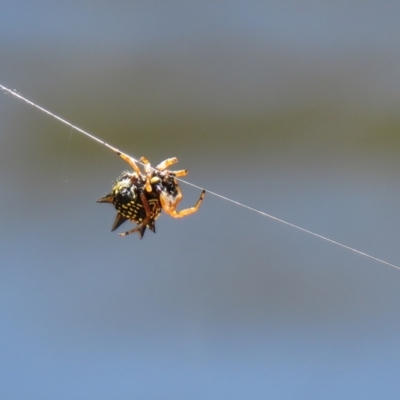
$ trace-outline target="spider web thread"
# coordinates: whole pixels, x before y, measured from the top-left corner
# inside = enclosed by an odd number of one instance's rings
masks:
[[[262,216],[276,221],[328,242],[346,249],[355,253],[373,260],[377,262],[391,267],[400,270],[400,266],[394,264],[381,259],[367,253],[334,240],[299,226],[264,212],[212,191],[203,188],[190,182],[180,179],[179,181],[201,190],[205,190],[210,194],[241,207],[245,208]],[[0,89],[4,90],[7,93],[9,93],[23,101],[56,119],[86,136],[112,150],[118,154],[123,154],[131,158],[136,162],[142,164],[140,161],[122,152],[104,141],[62,118],[22,96],[14,90],[12,90],[0,84]]]

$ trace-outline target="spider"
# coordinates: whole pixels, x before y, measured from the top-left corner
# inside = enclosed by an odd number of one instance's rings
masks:
[[[155,222],[162,210],[167,214],[175,218],[181,218],[191,214],[197,212],[205,195],[205,190],[203,190],[196,204],[192,207],[177,211],[176,209],[183,196],[177,181],[176,177],[184,176],[189,172],[186,170],[170,171],[168,167],[178,162],[176,157],[166,159],[154,168],[152,168],[150,163],[145,157],[141,157],[139,161],[144,165],[144,174],[141,172],[134,159],[122,153],[117,153],[133,168],[134,172],[123,172],[114,184],[111,193],[110,193],[96,201],[100,203],[110,203],[114,205],[117,211],[117,215],[112,228],[112,232],[127,220],[137,223],[136,227],[119,235],[124,236],[138,231],[141,239],[144,234],[147,227],[155,233]]]

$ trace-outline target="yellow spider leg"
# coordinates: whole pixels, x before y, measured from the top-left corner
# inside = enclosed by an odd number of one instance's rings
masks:
[[[149,172],[150,170],[151,165],[147,158],[143,156],[138,160],[144,164],[145,172]]]
[[[179,160],[175,157],[173,157],[165,160],[156,166],[156,170],[157,169],[161,171],[162,171],[166,169],[171,165],[176,164],[178,161]]]
[[[150,182],[152,177],[151,174],[151,165],[149,161],[143,156],[144,157],[141,157],[139,161],[143,163],[144,165],[145,172],[146,176],[146,180],[145,187],[147,192],[151,192],[152,191],[151,182]]]
[[[176,171],[170,171],[170,173],[177,177],[187,176],[186,175],[188,174],[188,170],[180,170]]]
[[[129,164],[138,175],[140,178],[141,172],[139,168],[135,162],[135,160],[129,156],[123,153],[119,152],[116,153],[125,161]]]
[[[206,191],[203,190],[195,206],[181,210],[182,211],[176,211],[176,208],[182,198],[182,195],[180,187],[178,185],[177,189],[178,195],[172,200],[171,198],[167,193],[163,192],[160,196],[160,200],[163,210],[169,215],[174,218],[181,218],[191,214],[197,212],[203,199],[204,199]]]

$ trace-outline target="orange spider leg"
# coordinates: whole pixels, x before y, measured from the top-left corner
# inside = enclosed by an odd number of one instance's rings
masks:
[[[152,174],[152,170],[150,162],[144,157],[145,156],[141,157],[139,161],[143,163],[146,176],[146,178],[145,187],[146,191],[150,193],[152,191],[151,182]]]
[[[125,161],[130,165],[140,178],[141,172],[134,159],[131,157],[125,154],[118,151],[115,152]]]
[[[162,171],[166,169],[171,165],[175,164],[179,161],[178,160],[176,157],[172,157],[172,158],[167,159],[162,162],[156,166],[156,170],[157,169],[161,171]]]
[[[188,174],[188,170],[180,170],[176,171],[167,171],[173,175],[173,176],[178,177],[186,176]]]
[[[176,208],[181,200],[183,196],[181,190],[179,186],[177,186],[177,195],[173,197],[164,192],[160,193],[160,200],[163,210],[169,215],[174,218],[181,218],[194,213],[197,212],[203,199],[204,199],[206,191],[203,190],[198,200],[195,205],[195,206],[181,210],[182,211],[176,211]]]

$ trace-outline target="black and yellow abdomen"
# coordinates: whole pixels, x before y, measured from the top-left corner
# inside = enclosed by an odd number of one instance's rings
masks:
[[[105,202],[113,204],[117,211],[117,215],[112,228],[113,231],[118,228],[121,224],[127,220],[129,220],[139,225],[143,222],[146,217],[146,212],[141,197],[144,193],[151,212],[151,217],[147,224],[139,229],[140,235],[142,237],[146,229],[146,227],[155,232],[155,221],[160,214],[162,209],[157,195],[153,193],[147,193],[144,189],[144,185],[137,182],[133,183],[132,176],[133,175],[125,173],[115,182],[111,193],[96,201],[101,203]]]

